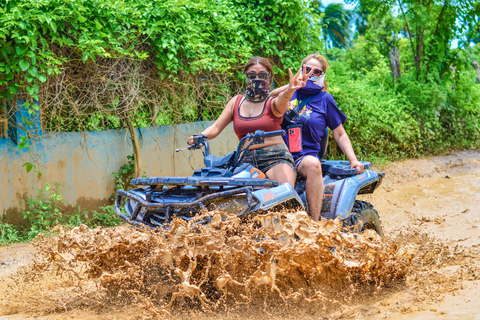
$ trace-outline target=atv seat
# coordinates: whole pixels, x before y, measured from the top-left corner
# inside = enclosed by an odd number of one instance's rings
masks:
[[[226,168],[235,155],[235,151],[230,153],[222,157],[218,157],[213,155],[209,155],[204,157],[204,163],[206,167],[213,167],[222,168],[222,167]]]
[[[356,175],[357,173],[356,169],[350,169],[350,161],[343,161],[334,160],[330,161],[321,161],[322,169],[323,173],[328,175],[345,177],[352,176]],[[371,167],[371,163],[366,161],[360,161],[364,166],[365,171]]]

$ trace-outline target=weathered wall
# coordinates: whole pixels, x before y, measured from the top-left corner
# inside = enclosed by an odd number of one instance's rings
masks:
[[[21,218],[21,210],[25,208],[24,200],[35,195],[38,188],[44,187],[45,183],[59,182],[63,185],[61,191],[65,204],[75,207],[79,205],[83,208],[94,207],[109,202],[115,185],[112,173],[119,170],[120,166],[127,162],[127,155],[133,153],[128,132],[124,130],[100,131],[99,132],[49,133],[44,132],[42,137],[33,141],[30,151],[17,149],[17,145],[10,139],[0,139],[0,165],[2,170],[0,180],[0,215],[4,215],[12,222],[18,222]],[[140,140],[143,170],[147,176],[187,176],[192,174],[193,170],[204,166],[201,150],[192,151],[186,150],[176,153],[175,149],[184,146],[189,135],[200,132],[213,122],[196,122],[192,123],[138,129]],[[224,155],[236,149],[238,141],[231,124],[220,136],[211,141],[212,154]],[[27,174],[23,165],[26,161],[35,164],[41,176],[31,172]]]

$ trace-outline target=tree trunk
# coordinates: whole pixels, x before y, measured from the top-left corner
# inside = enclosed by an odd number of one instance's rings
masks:
[[[399,56],[399,49],[395,46],[389,53],[390,67],[391,67],[393,82],[397,79],[401,78],[401,74]]]
[[[480,67],[479,63],[475,60],[472,64],[477,74],[477,80],[479,84],[480,82]]]
[[[133,125],[132,120],[131,122],[130,114],[128,114],[125,118],[125,119],[132,143],[134,158],[134,178],[136,178],[141,177],[142,173],[141,156],[140,146],[136,129]]]
[[[456,67],[450,66],[450,69],[452,73],[452,79],[454,79],[454,84],[451,85],[451,90],[454,90],[456,82],[455,75]]]

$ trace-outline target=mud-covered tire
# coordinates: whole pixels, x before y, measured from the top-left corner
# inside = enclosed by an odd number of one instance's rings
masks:
[[[352,211],[352,224],[357,226],[359,234],[369,229],[375,231],[383,240],[383,231],[378,212],[373,208],[373,205],[368,202],[364,201],[356,200],[353,206]]]

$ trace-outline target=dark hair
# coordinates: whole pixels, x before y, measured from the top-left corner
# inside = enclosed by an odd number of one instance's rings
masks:
[[[261,65],[267,69],[267,71],[271,74],[270,79],[273,79],[273,76],[274,74],[272,65],[268,59],[263,57],[255,56],[251,58],[245,66],[243,70],[243,73],[246,74],[247,70],[252,66],[257,64]]]

